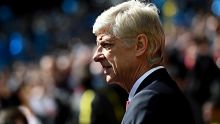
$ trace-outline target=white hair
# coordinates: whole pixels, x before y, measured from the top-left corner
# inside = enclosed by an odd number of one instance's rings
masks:
[[[165,38],[163,29],[162,28],[159,17],[158,12],[159,12],[156,6],[152,3],[144,3],[137,0],[133,0],[125,2],[112,7],[105,11],[99,16],[97,18],[93,26],[93,33],[96,34],[100,33],[102,30],[107,28],[107,32],[104,32],[120,38],[127,37],[135,37],[139,34],[144,34],[147,36],[149,44],[148,51],[152,52],[149,56],[150,60],[153,64],[156,58],[157,59],[162,60],[163,56],[162,55],[162,51],[164,47]]]

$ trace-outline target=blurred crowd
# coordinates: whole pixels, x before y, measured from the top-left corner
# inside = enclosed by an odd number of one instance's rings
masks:
[[[102,70],[98,63],[93,62],[92,58],[93,50],[96,45],[96,41],[95,37],[92,33],[92,26],[97,15],[108,7],[121,2],[125,0],[61,0],[59,6],[50,7],[50,9],[40,8],[30,12],[24,13],[16,13],[10,5],[1,3],[0,8],[0,109],[3,110],[14,107],[18,107],[27,118],[28,124],[87,124],[92,123],[99,124],[115,124],[120,123],[125,110],[125,102],[127,99],[127,93],[119,87],[114,85],[107,85],[103,79]],[[220,124],[220,0],[150,0],[160,9],[160,16],[166,35],[166,48],[164,61],[169,73],[171,74],[190,101],[192,105],[197,124]],[[0,112],[0,123],[2,118],[0,110]]]

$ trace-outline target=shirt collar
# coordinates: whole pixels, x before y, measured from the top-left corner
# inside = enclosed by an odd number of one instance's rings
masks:
[[[163,66],[158,66],[156,67],[155,67],[144,73],[134,84],[129,94],[129,98],[128,99],[129,101],[133,98],[135,93],[139,86],[145,78],[149,76],[150,74],[159,69],[164,68]]]

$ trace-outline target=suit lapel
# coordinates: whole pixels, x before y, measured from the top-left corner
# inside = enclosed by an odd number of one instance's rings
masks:
[[[142,83],[140,85],[135,93],[136,94],[149,85],[153,82],[157,80],[162,80],[168,82],[170,82],[172,80],[169,75],[165,68],[160,68],[162,69],[159,69],[154,72],[144,79]]]

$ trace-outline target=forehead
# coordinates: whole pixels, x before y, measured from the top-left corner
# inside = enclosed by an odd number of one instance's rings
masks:
[[[102,42],[100,41],[107,40],[113,38],[114,38],[114,36],[110,34],[105,33],[102,33],[98,34],[96,38],[97,42]]]
[[[105,26],[99,29],[95,34],[97,38],[96,40],[98,41],[104,38],[105,39],[106,38],[110,38],[115,37],[113,35],[109,33],[110,27],[110,25],[106,25],[108,26]]]

